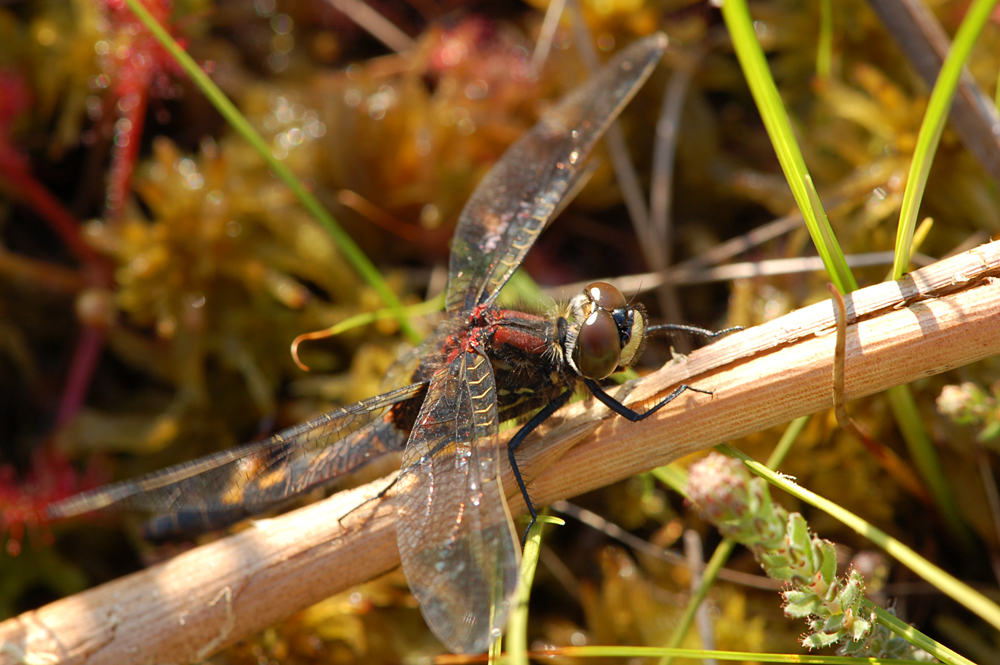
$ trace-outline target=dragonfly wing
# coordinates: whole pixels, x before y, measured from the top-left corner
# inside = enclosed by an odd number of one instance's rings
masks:
[[[520,554],[507,510],[498,468],[503,452],[499,446],[497,410],[493,372],[489,361],[478,352],[463,352],[434,376],[405,453],[397,487],[397,535],[404,574],[429,626],[442,643],[455,653],[483,653],[501,631],[516,584]]]
[[[580,174],[583,163],[598,139],[647,78],[665,50],[666,36],[657,34],[640,41],[621,52],[585,84],[576,89],[545,114],[533,128],[514,143],[478,185],[461,213],[452,242],[446,307],[449,312],[468,312],[478,305],[491,304],[501,288],[517,268]]]
[[[217,528],[278,506],[299,494],[325,484],[364,465],[382,455],[402,451],[408,436],[409,423],[400,423],[388,407],[423,396],[427,383],[417,383],[328,413],[313,420],[285,430],[266,440],[227,450],[145,476],[83,493],[48,506],[49,517],[62,518],[99,510],[133,510],[164,514],[170,519],[154,522],[152,536],[163,536],[156,525],[168,531],[194,532]]]
[[[443,329],[433,332],[418,345],[399,355],[395,361],[388,369],[380,385],[381,389],[385,392],[413,383],[425,382],[429,380],[434,368],[440,367],[446,361],[443,355],[447,336],[453,332],[444,325]]]

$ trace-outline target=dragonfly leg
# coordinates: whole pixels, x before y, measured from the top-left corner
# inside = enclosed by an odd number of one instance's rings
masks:
[[[356,511],[374,501],[382,499],[397,483],[399,479],[398,474],[393,480],[382,489],[374,496],[367,499],[352,508],[338,518],[338,524],[343,528],[342,521]]]
[[[521,540],[521,545],[523,550],[529,530],[537,520],[537,512],[533,504],[515,458],[515,451],[529,434],[554,413],[568,402],[572,395],[572,391],[566,391],[544,407],[527,422],[520,429],[508,442],[508,458],[515,478],[530,515],[530,521]]]
[[[678,387],[658,403],[644,412],[640,413],[626,406],[607,393],[594,381],[590,379],[584,379],[585,384],[595,397],[613,411],[633,422],[638,422],[648,417],[686,391],[698,392],[703,394],[712,395],[712,392],[696,388],[683,384]]]

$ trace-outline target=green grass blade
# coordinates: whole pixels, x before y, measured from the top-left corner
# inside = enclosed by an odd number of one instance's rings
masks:
[[[352,316],[324,330],[322,337],[330,337],[342,334],[353,329],[369,325],[373,323],[395,317],[395,312],[386,309],[365,312]],[[408,317],[420,317],[443,311],[445,303],[444,292],[429,300],[423,301],[415,305],[402,307],[404,312]]]
[[[867,599],[864,603],[867,609],[871,611],[876,615],[879,622],[914,645],[935,657],[942,662],[957,665],[976,665],[967,659],[921,633],[888,611],[871,603]]]
[[[994,0],[974,0],[957,32],[954,42],[945,59],[931,95],[919,133],[901,205],[901,212],[896,241],[892,280],[900,279],[907,269],[912,241],[920,203],[922,199],[931,165],[945,125],[964,65],[998,1]]]
[[[962,545],[967,549],[973,547],[974,539],[963,520],[947,480],[943,474],[943,467],[936,450],[924,426],[923,417],[908,385],[901,385],[889,389],[886,394],[895,419],[905,442],[911,458],[921,477],[926,483],[935,503],[945,518],[952,533],[962,540]]]
[[[304,187],[299,179],[285,163],[275,158],[269,146],[249,122],[200,67],[146,9],[138,0],[124,0],[129,8],[171,55],[226,120],[263,158],[272,172],[293,192],[303,206],[330,234],[346,259],[394,313],[402,329],[411,342],[418,342],[420,337],[406,319],[401,303],[385,282],[379,272],[349,236],[315,197]]]
[[[681,468],[677,461],[667,465],[653,469],[650,474],[665,485],[682,496],[687,499],[685,489],[687,482],[687,474],[685,469]]]
[[[506,633],[506,642],[507,664],[512,665],[527,665],[528,645],[527,641],[528,609],[531,589],[541,548],[543,524],[565,525],[562,519],[542,514],[532,527],[526,540],[523,552],[514,604],[509,617]]]
[[[729,558],[737,544],[735,540],[725,538],[716,548],[712,556],[702,572],[702,578],[695,592],[687,603],[685,609],[666,646],[671,649],[679,648],[693,623],[698,609],[707,596],[718,576],[719,572]],[[661,658],[661,665],[670,665],[676,656],[670,655]]]
[[[832,69],[833,33],[833,23],[832,0],[820,0],[820,27],[817,47],[816,70],[817,77],[822,79],[829,78]]]
[[[757,39],[745,0],[726,0],[722,5],[722,14],[731,35],[736,54],[794,197],[802,213],[808,229],[832,281],[845,293],[855,290],[858,286],[848,267],[820,203],[800,150],[795,139],[790,122],[769,69],[763,52]]]
[[[923,579],[1000,630],[1000,607],[975,590],[922,557],[899,541],[833,502],[801,487],[730,446],[722,446],[726,453],[742,459],[753,472],[792,495],[822,510],[882,548],[892,557],[915,572]]]
[[[859,665],[863,664],[878,665],[913,665],[914,661],[906,660],[799,654],[783,654],[662,648],[658,647],[624,646],[597,646],[561,647],[537,655],[550,658],[563,657],[587,657],[646,658],[659,656],[694,659],[713,659],[723,661],[735,661],[773,663],[793,663],[803,665]],[[965,665],[973,665],[967,661]]]
[[[812,416],[801,416],[789,423],[778,444],[772,452],[767,462],[767,467],[774,470],[778,469],[794,443],[805,428]]]
[[[728,559],[736,544],[733,540],[726,538],[717,547],[705,568],[698,588],[693,596],[688,602],[675,630],[666,646],[670,648],[678,648],[693,623],[698,606],[703,602],[716,579],[719,571]],[[789,424],[767,462],[768,468],[777,469],[812,416],[802,416]],[[670,487],[676,483],[683,487],[686,483],[686,474],[680,470],[669,466],[654,470],[654,475],[662,480],[671,479]],[[665,665],[669,665],[674,657],[665,657],[661,662]]]
[[[974,0],[961,25],[936,81],[919,132],[903,196],[896,240],[893,266],[888,279],[899,280],[906,271],[913,252],[913,244],[919,208],[926,186],[929,173],[962,73],[965,62],[997,3],[997,0]],[[972,537],[962,519],[948,484],[941,471],[941,465],[910,390],[905,386],[897,386],[886,393],[911,456],[954,535],[967,547],[971,546]]]

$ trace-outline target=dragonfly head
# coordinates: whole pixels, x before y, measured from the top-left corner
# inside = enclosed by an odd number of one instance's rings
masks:
[[[604,282],[594,282],[570,301],[570,324],[566,342],[567,354],[575,370],[583,377],[598,380],[629,367],[638,359],[646,336],[646,316],[642,306],[629,304],[623,295],[616,287]]]

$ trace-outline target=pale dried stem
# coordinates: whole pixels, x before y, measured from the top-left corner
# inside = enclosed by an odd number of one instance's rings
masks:
[[[159,565],[0,623],[0,663],[34,662],[108,664],[190,662],[274,623],[318,601],[382,573],[398,564],[392,503],[376,501],[351,514],[341,527],[337,518],[386,485],[380,481],[274,519],[259,522],[243,532],[190,551]],[[714,391],[713,397],[689,392],[645,422],[634,424],[612,416],[592,399],[569,406],[557,425],[527,443],[520,457],[539,505],[588,491],[714,445],[830,407],[835,318],[832,303],[825,301],[720,341],[660,370],[634,387],[628,401],[647,400],[682,382]],[[845,398],[851,400],[1000,353],[1000,242],[995,242],[920,270],[902,281],[867,288],[848,296]],[[521,500],[513,499],[512,509],[523,509]]]

